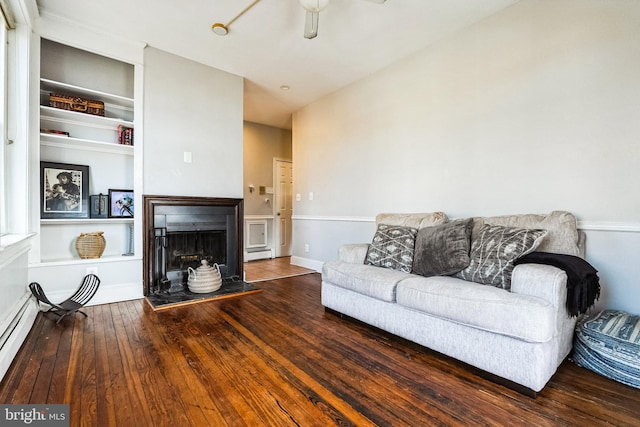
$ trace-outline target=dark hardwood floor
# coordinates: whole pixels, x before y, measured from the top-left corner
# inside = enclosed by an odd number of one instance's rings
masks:
[[[325,312],[320,303],[320,275],[316,273],[260,283],[261,293],[154,312],[143,299],[87,308],[88,317],[72,316],[55,325],[55,318],[40,314],[30,334],[0,386],[0,403],[70,403],[71,425],[114,426],[387,426],[464,425],[607,426],[640,425],[640,391],[604,378],[566,361],[536,400],[482,378],[458,362],[375,329]]]

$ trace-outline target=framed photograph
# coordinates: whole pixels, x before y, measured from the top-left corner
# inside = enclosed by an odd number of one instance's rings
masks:
[[[133,190],[125,190],[109,189],[109,218],[119,218],[134,217],[134,194]]]
[[[41,161],[41,219],[69,218],[88,218],[89,206],[89,166],[88,166]]]

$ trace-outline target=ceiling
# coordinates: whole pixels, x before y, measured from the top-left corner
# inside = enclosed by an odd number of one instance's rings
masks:
[[[76,21],[98,32],[147,44],[159,49],[244,77],[244,120],[281,128],[291,128],[291,114],[305,105],[390,65],[463,28],[481,20],[520,0],[389,0],[382,5],[362,0],[331,0],[327,8],[320,13],[318,38],[306,40],[303,36],[305,12],[297,0],[261,0],[246,13],[230,25],[228,36],[217,36],[210,28],[216,22],[227,24],[254,0],[37,0],[40,15]],[[290,90],[281,90],[285,84]]]

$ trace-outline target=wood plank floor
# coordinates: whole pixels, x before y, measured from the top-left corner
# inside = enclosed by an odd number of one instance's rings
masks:
[[[314,271],[312,270],[291,264],[291,256],[283,257],[245,262],[244,267],[245,281],[252,283],[279,278],[289,277],[311,273]]]
[[[0,403],[70,403],[71,425],[114,426],[396,426],[448,425],[623,426],[640,425],[640,391],[604,378],[566,361],[536,400],[479,377],[458,362],[375,329],[326,313],[320,303],[320,275],[316,273],[262,283],[263,292],[238,298],[201,303],[156,313],[142,300],[88,307],[89,317],[72,316],[55,325],[55,317],[40,314],[30,334],[0,386]]]

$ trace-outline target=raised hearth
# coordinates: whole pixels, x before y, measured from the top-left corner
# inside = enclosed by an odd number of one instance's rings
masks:
[[[222,276],[227,283],[242,282],[243,253],[242,249],[243,235],[243,199],[175,196],[152,196],[144,195],[143,199],[144,209],[144,243],[143,260],[144,266],[143,283],[145,295],[158,294],[169,295],[187,292],[188,267],[195,269],[201,264],[201,260],[206,259],[211,265],[218,264]]]

